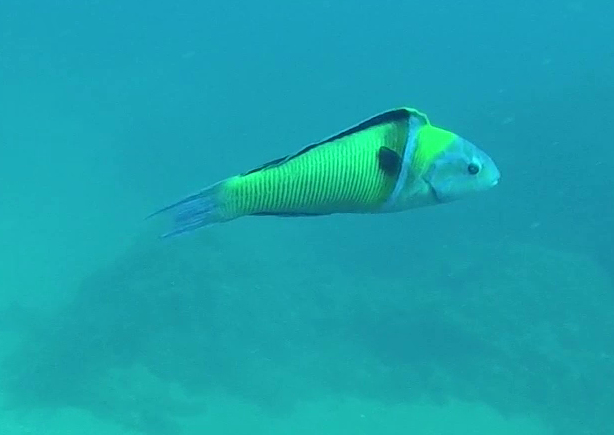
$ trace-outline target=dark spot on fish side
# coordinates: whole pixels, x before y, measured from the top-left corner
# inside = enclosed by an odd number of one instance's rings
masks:
[[[383,146],[378,150],[378,156],[379,166],[382,171],[387,175],[391,177],[395,177],[399,174],[401,167],[402,162],[400,157],[398,153],[391,149]]]

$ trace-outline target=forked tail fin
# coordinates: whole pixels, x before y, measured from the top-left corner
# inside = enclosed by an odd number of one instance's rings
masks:
[[[170,237],[190,232],[209,225],[227,220],[223,217],[221,208],[222,202],[220,197],[221,183],[217,183],[197,193],[184,198],[177,202],[169,205],[149,215],[146,219],[162,214],[171,213],[173,220],[173,226],[170,231],[161,235],[162,238]]]

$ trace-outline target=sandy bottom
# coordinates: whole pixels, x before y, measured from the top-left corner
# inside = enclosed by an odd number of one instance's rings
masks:
[[[344,397],[331,397],[323,401],[303,403],[290,417],[276,419],[263,415],[256,407],[229,397],[211,396],[208,401],[207,413],[198,418],[184,421],[185,435],[207,434],[224,435],[297,435],[301,434],[336,435],[343,434],[362,435],[409,435],[547,435],[551,433],[535,419],[527,418],[506,419],[488,407],[456,402],[443,407],[427,405],[407,405],[385,406],[379,403]],[[5,435],[36,434],[41,435],[86,435],[93,434],[116,435],[136,435],[140,434],[97,419],[85,411],[74,409],[64,409],[52,412],[32,412],[18,415],[12,412],[0,412],[0,434]]]

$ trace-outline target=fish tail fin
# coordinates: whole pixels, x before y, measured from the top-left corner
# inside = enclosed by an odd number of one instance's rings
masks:
[[[209,225],[229,220],[223,212],[224,205],[223,194],[223,188],[224,182],[220,182],[204,189],[197,193],[186,197],[151,214],[146,219],[162,214],[171,213],[173,221],[173,226],[168,232],[161,235],[161,238],[171,237],[190,232]]]

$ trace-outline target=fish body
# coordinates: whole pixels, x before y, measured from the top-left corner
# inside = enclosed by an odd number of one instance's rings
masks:
[[[215,223],[224,222],[245,216],[315,216],[339,213],[381,213],[396,212],[455,200],[476,192],[486,190],[497,184],[500,175],[496,165],[489,156],[470,142],[451,132],[432,125],[425,114],[410,108],[399,108],[376,115],[321,141],[307,146],[297,152],[267,163],[244,173],[227,178],[154,213],[170,212],[174,214],[174,227],[166,236],[187,232]]]

